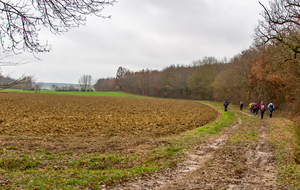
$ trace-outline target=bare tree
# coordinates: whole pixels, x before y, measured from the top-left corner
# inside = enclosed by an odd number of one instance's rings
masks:
[[[122,92],[122,90],[126,90],[123,88],[125,87],[124,84],[124,79],[132,74],[132,72],[128,69],[124,67],[122,67],[120,66],[117,71],[116,76],[116,80],[117,84]]]
[[[264,9],[262,15],[264,19],[263,21],[259,21],[259,23],[255,30],[255,36],[256,42],[266,44],[270,42],[274,44],[280,44],[284,46],[285,50],[293,52],[293,56],[287,58],[287,60],[291,59],[296,58],[298,54],[300,54],[300,3],[298,0],[274,0],[269,2],[269,8],[268,8],[260,2],[260,4]]]
[[[82,90],[83,91],[91,91],[93,86],[93,79],[91,75],[82,75],[79,80],[78,82],[80,87]]]
[[[54,84],[52,84],[51,87],[52,90],[55,90],[56,89],[56,85]]]
[[[40,45],[38,34],[43,27],[49,28],[54,34],[59,34],[67,31],[71,28],[76,27],[85,23],[87,15],[95,15],[104,18],[111,18],[108,16],[104,17],[101,13],[105,6],[113,5],[116,0],[29,0],[20,0],[16,1],[12,0],[2,1],[0,0],[0,6],[1,14],[0,18],[2,22],[0,26],[0,38],[1,46],[5,52],[9,52],[20,53],[24,51],[33,52],[48,52],[50,48],[49,44]]]

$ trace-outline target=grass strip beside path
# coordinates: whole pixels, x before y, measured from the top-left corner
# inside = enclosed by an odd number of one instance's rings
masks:
[[[279,164],[278,168],[279,172],[278,181],[279,188],[292,189],[298,189],[300,186],[300,141],[299,134],[300,136],[300,131],[294,124],[294,123],[287,119],[283,118],[273,118],[269,121],[271,125],[270,134],[270,141],[274,147],[277,159],[278,164]]]
[[[183,133],[178,136],[181,139],[177,141],[181,141],[187,143],[189,147],[194,148],[192,147],[196,144],[201,144],[201,142],[213,136],[215,136],[219,135],[223,128],[229,126],[233,125],[236,121],[236,111],[232,110],[228,110],[226,113],[223,109],[223,108],[222,104],[215,103],[215,102],[202,101],[199,103],[202,103],[217,109],[220,114],[217,120],[218,121],[213,122],[209,124]]]
[[[221,103],[202,101],[200,102],[202,103],[211,106],[218,110],[221,114],[221,117],[216,121],[212,123],[199,128],[194,131],[197,133],[199,133],[203,135],[212,134],[216,134],[222,130],[224,126],[225,127],[228,126],[233,125],[237,118],[236,117],[236,111],[232,110],[228,110],[227,112],[224,111],[223,106]]]

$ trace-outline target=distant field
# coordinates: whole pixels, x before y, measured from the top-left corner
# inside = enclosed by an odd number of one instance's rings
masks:
[[[43,90],[39,92],[41,93],[39,94],[52,94],[69,95],[73,95],[90,96],[102,96],[119,97],[140,97],[142,96],[133,95],[120,92],[63,92],[47,90]],[[18,92],[31,93],[35,93],[35,91],[30,91],[18,90],[8,89],[6,90],[2,90],[5,92]]]

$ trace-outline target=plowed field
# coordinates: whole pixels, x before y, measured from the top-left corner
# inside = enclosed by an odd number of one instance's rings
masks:
[[[106,137],[117,136],[122,137],[139,136],[158,137],[172,134],[176,134],[202,126],[214,120],[218,116],[217,111],[207,106],[194,101],[145,98],[100,97],[38,94],[0,92],[0,103],[1,107],[0,114],[0,134],[16,136],[33,136],[38,137],[42,136],[77,137],[86,137],[99,136]]]

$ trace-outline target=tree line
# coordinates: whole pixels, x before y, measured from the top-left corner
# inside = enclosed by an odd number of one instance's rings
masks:
[[[299,58],[300,50],[300,3],[296,1],[282,0],[275,0],[269,2],[269,8],[261,4],[264,9],[262,15],[263,19],[258,24],[255,29],[253,45],[247,49],[239,53],[229,60],[218,60],[213,57],[205,57],[195,62],[191,65],[172,65],[160,71],[146,69],[135,72],[123,67],[118,68],[115,78],[99,79],[95,85],[96,91],[106,91],[119,90],[136,94],[160,97],[223,101],[226,99],[232,103],[259,101],[263,100],[267,102],[272,101],[279,106],[287,106],[297,112],[300,111],[300,62]]]
[[[254,46],[236,55],[228,61],[224,60],[218,60],[213,57],[205,57],[195,62],[191,65],[172,65],[166,68],[161,71],[144,69],[140,71],[134,72],[123,67],[119,67],[115,78],[98,79],[97,83],[94,86],[96,91],[113,91],[118,90],[130,93],[158,97],[176,98],[202,100],[224,101],[226,99],[232,103],[259,101],[272,101],[277,105],[288,104],[294,108],[298,109],[300,97],[300,77],[300,63],[298,58],[296,59],[285,61],[280,48],[276,45],[260,46],[259,48]]]

